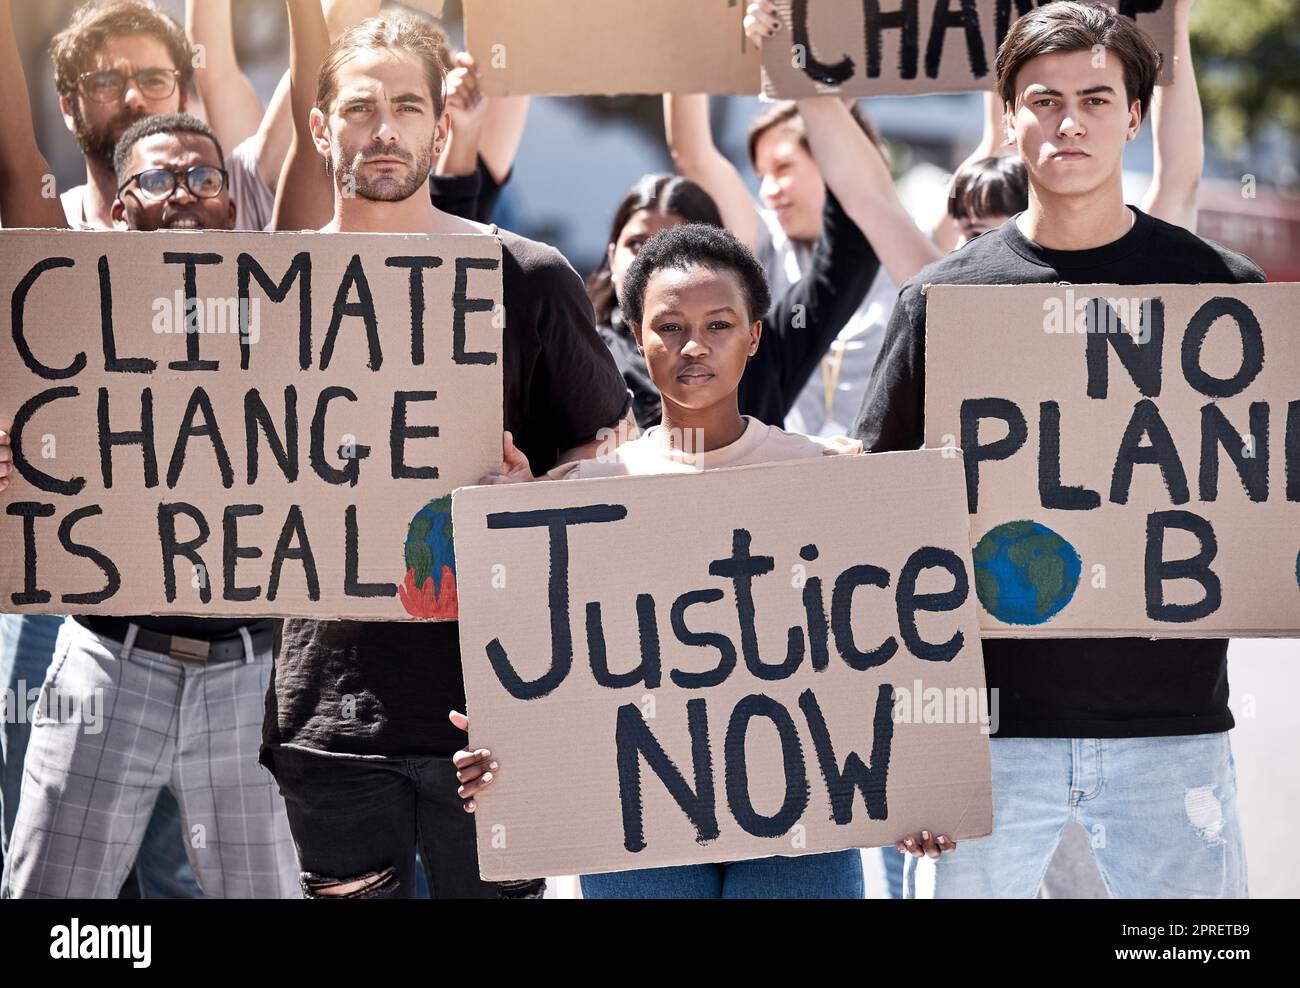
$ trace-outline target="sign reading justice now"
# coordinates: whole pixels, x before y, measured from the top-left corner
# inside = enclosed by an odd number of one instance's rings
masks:
[[[464,489],[453,498],[462,594],[460,634],[473,746],[489,746],[502,766],[475,811],[481,873],[488,880],[631,869],[885,845],[924,828],[959,839],[987,835],[991,826],[988,708],[970,568],[961,461],[936,450],[804,460],[685,475],[622,477]]]
[[[1204,285],[1042,285],[1009,287],[931,286],[927,287],[925,445],[961,447],[965,463],[977,594],[985,637],[1072,636],[1247,637],[1296,635],[1300,630],[1300,338],[1296,331],[1300,284]]]
[[[449,494],[499,464],[502,409],[500,245],[493,237],[453,236],[8,231],[0,234],[0,300],[7,330],[0,335],[0,427],[12,434],[14,466],[0,512],[0,611],[454,619],[457,599]]]

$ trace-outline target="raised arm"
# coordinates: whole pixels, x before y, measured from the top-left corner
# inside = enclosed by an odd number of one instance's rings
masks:
[[[822,230],[805,276],[776,298],[764,319],[761,344],[740,384],[741,412],[780,426],[819,361],[858,308],[879,271],[880,263],[860,228],[848,217],[832,190],[828,190],[824,207]]]
[[[836,97],[816,97],[797,101],[806,128],[810,149],[829,189],[837,196],[845,211],[867,237],[894,284],[901,284],[927,264],[941,256],[940,251],[916,225],[899,198],[886,160],[854,120],[847,105]],[[759,46],[775,35],[781,23],[772,0],[756,0],[749,4],[744,23],[748,36]]]
[[[1192,61],[1189,28],[1190,12],[1195,0],[1177,0],[1174,13],[1173,85],[1157,86],[1151,102],[1151,118],[1154,146],[1154,163],[1152,183],[1141,206],[1147,213],[1194,232],[1197,221],[1197,198],[1204,161],[1202,109]]]
[[[866,236],[893,282],[900,285],[942,254],[917,226],[901,201],[884,157],[863,132],[841,100],[832,96],[799,100],[799,108],[806,125],[810,147],[828,187],[840,200],[844,209]]]
[[[435,167],[435,174],[441,176],[470,176],[476,174],[487,115],[494,100],[484,97],[479,90],[478,72],[473,57],[467,51],[457,54],[447,75],[446,86],[446,110],[450,123],[447,143]]]
[[[259,173],[269,188],[274,191],[277,187],[293,134],[294,124],[292,111],[290,74],[287,70],[282,76],[263,116],[253,140],[253,151],[257,161]]]
[[[230,0],[186,0],[186,32],[192,46],[201,46],[202,57],[195,59],[194,77],[211,126],[224,147],[230,150],[258,131],[263,118],[263,107],[251,82],[241,70],[236,57]]]
[[[0,104],[7,109],[4,139],[0,141],[0,224],[9,228],[67,228],[67,223],[48,164],[37,144],[28,90],[14,31],[11,0],[0,0]]]
[[[511,171],[522,139],[529,107],[529,96],[489,98],[481,135],[479,153],[493,178],[499,184],[503,183]]]
[[[383,0],[321,0],[330,40],[336,39],[344,30],[368,18],[378,16]]]
[[[467,176],[476,173],[480,157],[493,183],[500,186],[510,174],[526,122],[529,100],[528,96],[496,98],[482,96],[479,89],[479,74],[472,55],[461,51],[456,56],[447,76],[447,95],[446,106],[450,121],[449,138],[435,169],[438,176]]]
[[[313,142],[310,127],[310,115],[314,102],[318,70],[329,47],[330,38],[320,0],[287,0],[290,30],[290,81],[292,122],[293,126],[289,148],[278,185],[273,222],[274,230],[320,229],[329,222],[333,213],[333,186]]]
[[[757,243],[760,222],[754,198],[737,169],[716,147],[713,141],[709,119],[708,95],[665,94],[663,98],[666,139],[677,173],[701,186],[712,198],[718,206],[725,228],[752,249]]]

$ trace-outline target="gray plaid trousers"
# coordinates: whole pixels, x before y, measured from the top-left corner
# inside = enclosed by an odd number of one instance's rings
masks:
[[[181,812],[187,855],[206,896],[234,898],[295,898],[301,896],[296,855],[282,798],[271,774],[257,763],[264,699],[273,666],[269,648],[255,655],[253,662],[234,661],[205,666],[182,662],[152,651],[132,649],[122,658],[123,647],[68,619],[61,628],[53,662],[43,686],[26,757],[17,819],[0,889],[3,898],[116,898],[136,856],[158,794],[166,786],[175,794]]]

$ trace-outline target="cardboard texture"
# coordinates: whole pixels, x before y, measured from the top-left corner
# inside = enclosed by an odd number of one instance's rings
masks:
[[[760,86],[759,50],[743,34],[744,0],[527,0],[465,0],[465,32],[467,48],[479,65],[481,90],[486,96],[533,95],[601,95],[683,93],[757,94]]]
[[[980,717],[984,673],[970,583],[961,458],[923,451],[760,465],[697,474],[608,478],[465,489],[452,500],[461,570],[461,641],[473,746],[489,746],[500,763],[497,782],[479,798],[476,819],[481,874],[487,880],[630,869],[885,845],[924,828],[960,839],[987,835],[992,827],[988,741]]]
[[[502,424],[501,330],[493,310],[502,298],[499,242],[493,237],[364,235],[6,231],[0,234],[0,303],[8,321],[0,339],[0,427],[13,433],[16,467],[0,513],[0,610],[18,612],[454,619],[456,566],[449,547],[450,492],[499,465]]]
[[[445,0],[401,0],[405,5],[414,9],[425,13],[435,18],[441,18],[442,16]]]
[[[1081,636],[1216,637],[1294,636],[1300,633],[1300,344],[1295,331],[1300,285],[1047,285],[1004,287],[927,287],[925,445],[961,445],[971,491],[971,536],[983,634],[990,637]]]
[[[886,3],[860,3],[841,0],[775,0],[785,27],[763,46],[763,95],[773,99],[789,99],[832,94],[858,97],[994,89],[996,52],[1011,23],[1034,7],[1032,0],[892,0]],[[1148,32],[1164,55],[1160,84],[1172,82],[1173,0],[1120,0],[1114,5]],[[978,23],[966,21],[966,10],[978,13]]]

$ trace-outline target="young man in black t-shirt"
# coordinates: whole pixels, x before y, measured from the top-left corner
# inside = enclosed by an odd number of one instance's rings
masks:
[[[1074,818],[1092,832],[1096,859],[1111,894],[1120,897],[1235,897],[1247,894],[1244,848],[1237,812],[1235,772],[1227,732],[1234,724],[1227,704],[1226,640],[1156,639],[984,640],[987,686],[998,691],[1000,724],[992,743],[994,834],[937,863],[935,894],[940,897],[1033,897],[1065,823]],[[914,448],[923,442],[925,284],[1119,283],[1246,283],[1266,280],[1251,260],[1124,204],[1121,171],[1124,146],[1141,128],[1159,67],[1159,55],[1147,35],[1106,6],[1060,0],[1018,19],[997,55],[998,91],[1006,106],[1006,126],[1029,172],[1029,209],[922,271],[904,285],[854,431],[870,452]]]
[[[581,280],[556,249],[439,211],[430,202],[428,173],[448,134],[443,108],[443,75],[431,26],[406,14],[364,21],[328,45],[319,0],[290,0],[296,138],[277,205],[277,228],[290,229],[320,214],[322,196],[334,209],[324,232],[489,233],[500,237],[505,317],[503,335],[504,424],[537,473],[598,452],[601,431],[630,422],[628,393],[610,354],[596,333],[593,313]],[[497,884],[479,880],[473,819],[461,811],[451,757],[464,740],[447,716],[465,704],[457,623],[287,620],[267,699],[263,755],[282,787],[308,897],[413,897],[417,842],[433,897],[540,896],[542,881]],[[313,105],[299,106],[303,93],[315,93]]]

